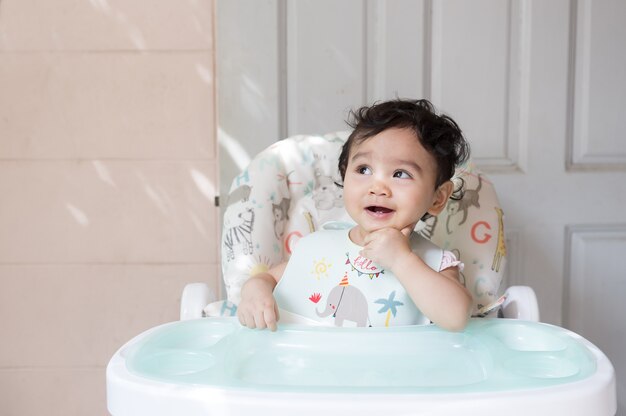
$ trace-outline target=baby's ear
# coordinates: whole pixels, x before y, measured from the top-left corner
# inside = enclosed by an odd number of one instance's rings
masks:
[[[434,216],[438,215],[445,207],[448,201],[454,190],[454,185],[452,181],[447,181],[440,185],[435,192],[433,203],[431,207],[428,211],[428,213]]]

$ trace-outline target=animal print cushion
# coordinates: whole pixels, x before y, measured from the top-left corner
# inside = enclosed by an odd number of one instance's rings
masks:
[[[504,272],[506,264],[506,250],[504,234],[503,213],[492,183],[471,162],[457,169],[454,179],[455,183],[464,182],[464,195],[460,201],[449,200],[445,210],[422,225],[422,233],[441,248],[452,251],[460,261],[464,262],[464,267],[460,274],[461,280],[473,296],[474,304],[473,314],[477,315],[496,302],[504,290],[502,286]]]
[[[319,136],[296,136],[277,142],[256,156],[249,165],[232,183],[224,216],[222,239],[222,269],[228,300],[209,305],[204,312],[209,315],[234,315],[243,283],[251,276],[288,259],[299,238],[318,229],[328,221],[353,222],[344,209],[341,189],[335,183],[340,180],[337,163],[341,148],[350,133],[343,132]],[[450,201],[443,212],[416,227],[421,233],[444,249],[452,251],[466,265],[461,275],[463,282],[473,295],[475,302],[474,311],[478,312],[483,307],[495,301],[499,292],[505,261],[506,250],[504,245],[502,215],[493,187],[486,177],[478,172],[473,165],[468,164],[457,171],[457,176],[465,182],[465,197],[459,201]]]

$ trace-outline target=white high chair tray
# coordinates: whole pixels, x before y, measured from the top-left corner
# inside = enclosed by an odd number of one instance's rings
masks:
[[[281,325],[276,333],[242,328],[235,319],[211,318],[171,323],[154,328],[136,337],[119,350],[111,360],[107,369],[108,408],[113,416],[144,415],[312,415],[353,414],[364,415],[399,414],[452,415],[486,415],[490,414],[523,415],[613,416],[616,411],[614,371],[606,356],[596,347],[575,333],[551,325],[504,319],[474,319],[464,331],[456,333],[444,331],[433,325],[383,328],[336,328]]]

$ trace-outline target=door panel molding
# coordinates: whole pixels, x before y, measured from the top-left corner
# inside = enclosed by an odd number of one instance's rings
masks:
[[[614,14],[626,14],[626,5],[622,2],[599,2],[591,0],[572,0],[570,19],[570,68],[567,147],[567,170],[626,170],[626,143],[622,140],[623,132],[616,127],[621,125],[626,114],[624,110],[626,105],[626,72],[614,68],[622,68],[626,61],[626,51],[622,48],[610,47],[613,39],[626,37],[626,28]]]

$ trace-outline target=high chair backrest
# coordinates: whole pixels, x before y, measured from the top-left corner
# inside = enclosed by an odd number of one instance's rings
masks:
[[[228,300],[235,304],[239,303],[241,286],[251,276],[287,259],[300,238],[318,229],[328,221],[353,223],[343,207],[342,190],[336,184],[340,179],[337,164],[341,148],[350,132],[341,132],[320,136],[294,136],[275,143],[257,155],[245,170],[233,180],[226,205],[222,235],[222,269]],[[469,162],[457,170],[455,181],[464,180],[465,194],[460,201],[450,201],[443,212],[416,227],[422,234],[444,249],[452,251],[465,264],[461,275],[462,283],[468,288],[474,299],[474,313],[494,302],[499,294],[506,258],[502,213],[492,183]]]

